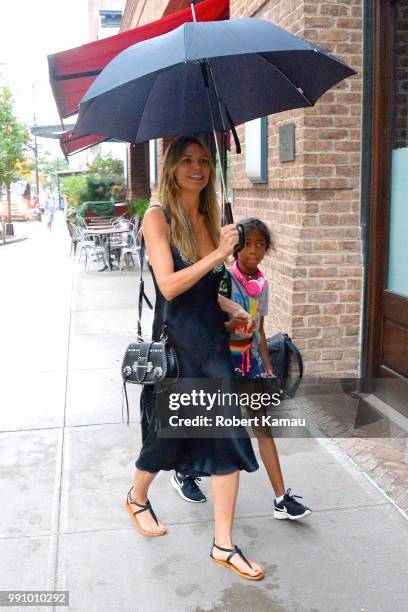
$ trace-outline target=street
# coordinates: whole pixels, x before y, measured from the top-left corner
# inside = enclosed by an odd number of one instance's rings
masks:
[[[177,495],[169,483],[170,473],[160,472],[152,488],[152,504],[170,533],[162,538],[144,539],[133,527],[124,506],[141,440],[138,419],[138,388],[130,387],[131,427],[122,424],[122,398],[120,366],[125,347],[135,336],[137,297],[137,270],[98,272],[101,263],[92,263],[89,273],[69,255],[70,241],[62,213],[58,213],[51,233],[40,223],[20,224],[17,231],[28,239],[0,248],[1,307],[0,372],[0,479],[2,506],[0,522],[0,590],[69,590],[71,610],[86,612],[181,612],[234,612],[406,612],[408,597],[408,520],[330,438],[284,438],[277,440],[286,484],[315,512],[305,522],[277,521],[272,517],[273,493],[263,467],[253,474],[242,473],[234,538],[247,556],[260,562],[265,569],[265,580],[249,584],[228,570],[209,563],[213,523],[209,478],[200,482],[209,500],[204,504],[188,504]],[[144,308],[144,329],[147,334],[153,316]],[[294,400],[285,407],[295,416],[301,413]],[[146,290],[153,297],[151,279]],[[31,611],[57,608],[30,607]]]

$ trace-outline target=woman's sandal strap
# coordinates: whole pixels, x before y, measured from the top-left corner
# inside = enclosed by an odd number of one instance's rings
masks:
[[[134,516],[145,511],[150,511],[151,515],[155,521],[158,526],[158,520],[154,512],[150,502],[151,501],[147,500],[147,503],[144,505],[132,500],[131,495],[131,489],[128,494],[128,499],[129,503],[137,506],[141,509],[133,513]]]
[[[248,566],[252,570],[254,569],[250,563],[246,558],[240,549],[236,546],[235,545],[235,549],[227,558],[227,562],[230,562],[230,559],[237,553]]]
[[[232,552],[236,550],[236,547],[232,548],[223,548],[215,544],[215,539],[212,546],[224,552]]]
[[[223,548],[215,544],[215,540],[214,539],[213,546],[222,551],[232,553],[227,557],[226,561],[229,562],[232,557],[237,553],[248,566],[252,570],[254,569],[250,563],[246,558],[240,549],[236,546],[235,547],[231,549]]]

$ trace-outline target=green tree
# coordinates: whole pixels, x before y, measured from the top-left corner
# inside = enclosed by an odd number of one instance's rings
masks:
[[[87,179],[86,175],[75,175],[73,176],[69,176],[62,178],[61,183],[61,191],[64,196],[68,196],[70,201],[70,208],[77,208],[86,200],[87,188]]]
[[[122,200],[126,198],[126,186],[124,180],[124,165],[122,160],[115,158],[110,154],[104,156],[98,155],[89,167],[90,174],[88,180],[89,201],[108,200]]]
[[[57,190],[58,186],[58,172],[65,171],[69,171],[69,166],[66,160],[62,158],[49,158],[50,153],[46,153],[46,157],[41,158],[39,166],[41,174],[45,177],[46,186],[53,191]]]
[[[115,183],[123,183],[124,179],[124,165],[122,160],[114,158],[113,158],[111,154],[104,156],[98,155],[88,169],[91,173],[96,175],[100,178],[112,179]]]
[[[19,165],[25,158],[26,146],[29,140],[29,134],[27,126],[19,121],[15,116],[13,112],[13,96],[7,84],[0,89],[0,187],[5,186],[7,194],[8,216],[8,222],[11,223],[12,216],[11,209],[11,184],[19,178]]]

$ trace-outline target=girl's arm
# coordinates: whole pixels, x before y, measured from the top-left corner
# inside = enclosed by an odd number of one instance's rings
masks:
[[[259,329],[260,339],[260,350],[263,362],[265,369],[265,373],[270,376],[273,372],[273,370],[267,345],[265,332],[264,329],[264,317],[261,317],[260,325]]]
[[[244,337],[251,333],[254,327],[255,323],[252,316],[238,304],[232,300],[218,293],[218,304],[223,311],[231,315],[231,320],[225,323],[226,329],[229,331],[234,331],[238,327],[244,327]]]
[[[232,253],[234,245],[238,243],[238,232],[235,224],[231,224],[221,228],[220,244],[215,250],[195,263],[180,271],[174,271],[173,259],[170,246],[169,227],[163,211],[157,208],[153,208],[146,212],[143,221],[143,233],[150,262],[152,266],[159,289],[166,300],[171,300],[191,288],[207,273]]]

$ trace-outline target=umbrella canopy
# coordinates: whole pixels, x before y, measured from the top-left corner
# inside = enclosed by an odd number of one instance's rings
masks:
[[[169,14],[158,20],[109,37],[90,42],[75,48],[53,54],[48,56],[49,73],[50,81],[58,111],[61,120],[78,113],[79,103],[95,79],[112,59],[119,53],[130,46],[140,42],[166,33],[193,19],[191,9],[187,8],[174,13]],[[196,10],[197,16],[200,21],[214,21],[228,18],[229,8],[228,0],[206,0],[197,5]]]
[[[330,88],[355,72],[331,54],[269,22],[251,18],[226,21],[187,23],[169,33],[129,47],[114,58],[96,79],[81,101],[78,120],[74,129],[75,134],[97,134],[132,142],[141,142],[165,136],[205,133],[211,130],[224,131],[230,127],[263,116],[295,108],[312,106]]]
[[[109,62],[120,52],[134,44],[171,31],[185,22],[194,19],[190,8],[174,12],[178,6],[185,5],[185,1],[169,2],[161,19],[113,36],[88,43],[82,46],[48,56],[50,82],[57,107],[61,120],[78,112],[80,100],[85,94],[97,76]],[[229,18],[229,0],[205,0],[198,4],[195,10],[199,21],[212,21]],[[87,135],[83,137],[75,136],[68,130],[60,139],[60,145],[65,157],[104,141],[105,137]]]

